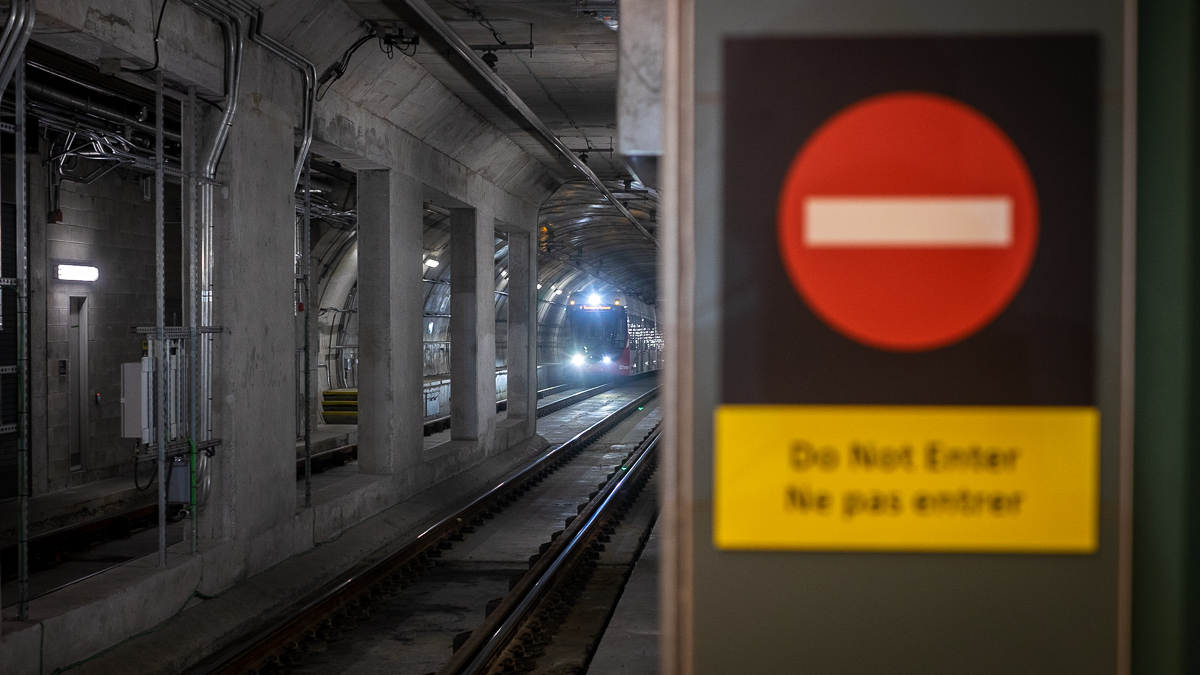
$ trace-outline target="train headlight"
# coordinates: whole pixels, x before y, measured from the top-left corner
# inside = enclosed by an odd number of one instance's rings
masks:
[[[585,360],[583,354],[576,354],[571,357],[571,361],[573,365],[579,366],[583,365]]]
[[[599,294],[591,294],[588,300],[590,305],[599,305],[601,302],[601,298]]]
[[[608,356],[603,356],[602,359],[603,363],[611,363],[611,358]]]

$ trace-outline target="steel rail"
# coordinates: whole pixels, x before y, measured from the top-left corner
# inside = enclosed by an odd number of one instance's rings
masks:
[[[284,649],[300,635],[357,597],[401,570],[404,565],[426,560],[444,542],[471,525],[472,520],[490,514],[525,489],[527,485],[546,476],[552,468],[560,466],[641,406],[659,394],[656,386],[560,445],[546,451],[523,467],[513,472],[459,510],[435,522],[398,550],[378,561],[362,566],[327,586],[287,617],[269,626],[236,647],[189,671],[195,675],[206,675],[212,673],[242,673]]]
[[[612,381],[590,388],[582,390],[573,394],[539,406],[536,410],[536,417],[540,418],[558,411],[623,384],[644,379],[656,371],[648,371],[625,377],[623,381]],[[425,436],[449,428],[450,415],[445,415],[424,421]],[[558,386],[538,391],[538,399],[563,391]],[[497,411],[507,410],[507,399],[497,400]],[[564,388],[571,387],[559,385]]]
[[[438,675],[479,675],[509,643],[516,630],[556,581],[560,573],[585,550],[600,523],[608,519],[617,500],[624,496],[626,489],[633,485],[654,455],[661,432],[657,430],[634,457],[623,464],[616,480],[610,480],[565,531],[525,575],[508,596],[492,612],[440,671]]]
[[[401,5],[416,16],[432,31],[479,76],[483,78],[512,108],[564,157],[589,180],[622,215],[658,249],[659,242],[612,192],[581,158],[572,151],[537,115],[482,59],[424,0],[387,0],[386,4],[392,6]]]

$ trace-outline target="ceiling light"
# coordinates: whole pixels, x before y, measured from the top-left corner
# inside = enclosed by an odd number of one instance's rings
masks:
[[[67,281],[77,281],[92,282],[98,280],[98,268],[93,266],[68,264],[59,264],[57,267],[57,279]]]
[[[428,267],[433,268],[439,267],[440,262],[432,258],[430,258],[425,260],[423,264]]]
[[[539,289],[539,291],[542,287],[542,284],[538,283],[540,284],[537,284],[537,289]]]

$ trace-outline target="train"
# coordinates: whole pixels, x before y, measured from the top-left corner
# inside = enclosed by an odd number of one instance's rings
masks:
[[[601,381],[633,376],[662,368],[663,341],[656,322],[651,308],[631,307],[624,294],[577,291],[568,296],[566,312],[569,336],[567,350],[570,371],[575,379],[582,381]]]

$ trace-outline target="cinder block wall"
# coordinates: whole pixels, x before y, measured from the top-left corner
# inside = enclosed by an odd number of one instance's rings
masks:
[[[47,309],[47,486],[52,490],[131,472],[133,441],[120,438],[120,363],[138,360],[142,354],[142,338],[131,331],[133,327],[155,324],[155,272],[154,201],[146,201],[137,175],[113,172],[89,185],[63,182],[60,195],[63,222],[46,224],[48,276]],[[89,396],[101,395],[99,404],[89,400],[82,470],[70,471],[68,388],[69,376],[59,376],[59,360],[69,360],[68,329],[71,297],[86,297],[88,309],[88,346]],[[99,280],[89,283],[58,281],[56,263],[78,261],[99,267]],[[178,191],[167,189],[168,196]]]

